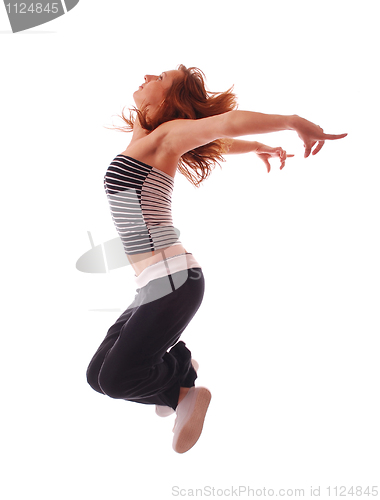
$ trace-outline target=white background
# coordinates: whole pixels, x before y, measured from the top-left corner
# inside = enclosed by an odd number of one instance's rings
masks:
[[[4,7],[0,9],[1,78],[2,268],[1,452],[6,461],[1,483],[6,499],[172,499],[175,485],[187,491],[211,486],[218,490],[242,486],[258,488],[305,488],[305,497],[319,485],[324,496],[327,486],[371,486],[380,484],[379,381],[379,113],[378,30],[375,1],[255,1],[213,2],[83,0],[65,16],[25,32],[12,35]],[[87,230],[97,245],[116,236],[103,188],[103,175],[112,158],[125,149],[131,136],[104,127],[123,124],[116,116],[133,104],[132,96],[146,73],[157,74],[182,64],[203,69],[210,90],[222,91],[234,84],[241,109],[280,114],[299,114],[334,134],[349,132],[346,139],[327,143],[317,156],[303,159],[303,145],[294,131],[255,137],[260,141],[296,154],[281,172],[274,161],[270,175],[256,155],[230,156],[198,190],[177,174],[173,203],[174,225],[180,229],[182,243],[202,264],[206,281],[205,301],[182,337],[200,364],[198,383],[210,387],[213,397],[200,441],[190,452],[179,456],[171,448],[174,417],[160,419],[149,406],[110,399],[93,391],[84,378],[88,363],[119,312],[91,311],[95,309],[124,310],[133,299],[136,288],[130,266],[101,275],[80,273],[74,264],[90,247]]]

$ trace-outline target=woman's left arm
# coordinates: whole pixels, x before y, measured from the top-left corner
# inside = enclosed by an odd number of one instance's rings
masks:
[[[280,169],[284,168],[286,158],[295,156],[292,154],[288,154],[280,147],[273,148],[265,145],[256,141],[248,141],[236,139],[224,139],[226,150],[224,154],[242,154],[251,152],[255,152],[260,159],[264,162],[267,168],[268,173],[270,172],[271,166],[268,159],[275,158],[280,158],[281,162]]]

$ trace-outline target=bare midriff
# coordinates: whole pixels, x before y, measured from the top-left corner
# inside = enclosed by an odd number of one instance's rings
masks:
[[[136,277],[140,275],[143,270],[149,266],[165,259],[171,257],[182,254],[187,253],[184,247],[180,244],[178,245],[174,245],[160,250],[131,255],[126,255],[135,272]]]

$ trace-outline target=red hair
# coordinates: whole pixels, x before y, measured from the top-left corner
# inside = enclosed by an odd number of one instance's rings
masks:
[[[224,113],[237,108],[237,101],[236,96],[232,91],[233,87],[224,92],[211,92],[206,90],[204,73],[196,67],[187,68],[181,64],[178,68],[185,76],[174,81],[157,113],[152,117],[148,116],[148,111],[146,107],[140,110],[132,107],[129,118],[125,117],[122,110],[122,118],[127,125],[123,127],[113,127],[126,132],[133,131],[134,122],[137,116],[142,128],[148,131],[152,131],[165,122],[177,119],[199,119]],[[228,150],[228,140],[220,139],[189,151],[181,157],[177,169],[196,187],[209,176],[215,165],[224,160],[222,154]]]

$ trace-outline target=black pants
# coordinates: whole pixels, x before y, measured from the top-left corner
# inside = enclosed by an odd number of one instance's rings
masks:
[[[165,277],[152,280],[145,286],[137,290],[137,295],[132,303],[109,329],[105,338],[92,359],[87,370],[87,379],[92,388],[98,392],[117,399],[123,399],[140,403],[169,406],[175,409],[178,403],[180,387],[193,387],[197,375],[191,363],[191,353],[182,341],[178,342],[182,333],[198,309],[202,301],[204,292],[204,277],[200,267],[177,272]]]

